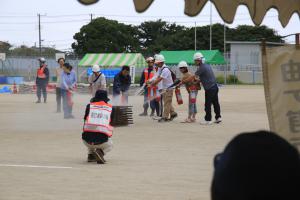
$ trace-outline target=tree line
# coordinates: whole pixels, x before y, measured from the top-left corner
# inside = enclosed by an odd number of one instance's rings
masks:
[[[162,50],[190,50],[194,49],[195,43],[195,28],[178,25],[174,23],[169,23],[161,20],[144,22],[137,26],[124,24],[114,20],[110,20],[103,17],[92,20],[89,24],[82,27],[79,32],[74,35],[75,42],[71,45],[77,55],[83,55],[87,53],[129,53],[140,52],[146,55],[151,55],[159,52]],[[226,41],[259,41],[264,38],[271,42],[284,42],[280,36],[276,31],[265,26],[255,26],[241,25],[235,28],[230,28],[226,26]],[[200,26],[196,27],[197,35],[197,49],[205,50],[210,48],[210,25],[205,26]],[[212,49],[217,49],[223,52],[224,48],[224,25],[216,23],[212,27]]]

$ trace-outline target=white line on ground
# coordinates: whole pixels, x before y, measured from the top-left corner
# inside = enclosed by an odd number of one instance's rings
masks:
[[[32,168],[40,168],[55,169],[73,169],[73,167],[57,166],[47,166],[31,165],[23,165],[7,164],[0,164],[0,167],[17,167]]]

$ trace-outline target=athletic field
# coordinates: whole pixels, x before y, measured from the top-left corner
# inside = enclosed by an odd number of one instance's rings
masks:
[[[74,113],[76,120],[64,120],[62,114],[55,113],[56,108],[55,95],[49,95],[48,104],[35,104],[36,99],[35,95],[0,95],[0,200],[92,200],[96,199],[125,200],[210,200],[210,186],[213,169],[213,158],[215,154],[221,151],[229,140],[239,132],[267,129],[268,125],[262,86],[229,86],[220,88],[220,99],[223,121],[221,125],[202,126],[198,123],[192,124],[179,123],[187,117],[187,98],[184,94],[184,105],[175,107],[180,116],[172,122],[160,124],[147,117],[139,117],[138,115],[142,110],[143,97],[130,97],[130,104],[134,105],[134,126],[115,129],[113,139],[115,149],[106,156],[107,164],[101,165],[86,162],[87,152],[81,140],[81,133],[85,105],[89,102],[90,96],[86,95],[74,95]],[[202,90],[198,99],[198,119],[203,118],[204,114],[204,94]]]

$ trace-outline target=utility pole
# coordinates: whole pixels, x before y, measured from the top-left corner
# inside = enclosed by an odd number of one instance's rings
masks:
[[[42,42],[41,37],[41,16],[42,15],[38,14],[38,22],[39,36],[39,54],[41,58],[41,49],[42,51],[41,46],[41,40]]]
[[[211,0],[210,1],[210,50],[212,50],[212,4]]]
[[[91,12],[90,16],[90,20],[92,23],[93,18],[93,14]]]
[[[194,40],[195,44],[195,51],[197,51],[197,26],[195,21],[195,42]]]

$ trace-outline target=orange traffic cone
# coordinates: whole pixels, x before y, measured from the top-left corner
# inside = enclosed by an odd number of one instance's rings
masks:
[[[18,93],[16,83],[14,81],[13,88],[13,94],[17,94]]]

